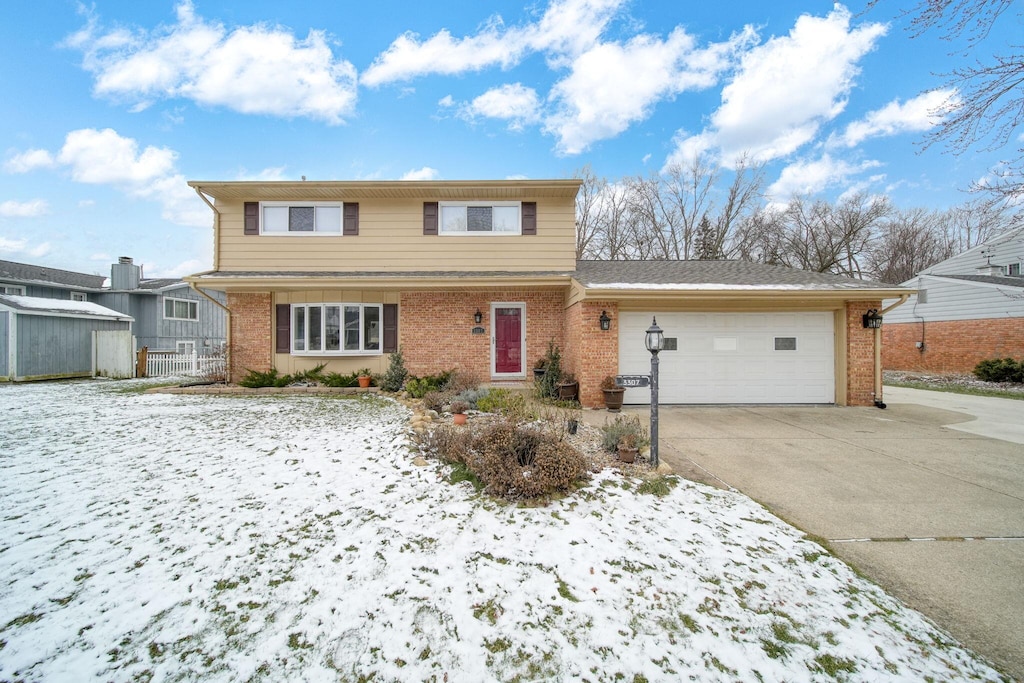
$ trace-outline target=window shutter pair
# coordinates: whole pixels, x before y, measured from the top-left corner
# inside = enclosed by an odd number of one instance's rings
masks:
[[[423,207],[423,235],[438,235],[439,213],[439,202],[424,202]],[[521,202],[522,235],[537,235],[536,202]]]
[[[291,317],[289,304],[277,304],[276,309],[275,334],[275,347],[276,353],[290,353],[291,333],[290,329]],[[383,304],[383,353],[395,353],[398,348],[398,304]]]
[[[342,234],[346,236],[357,236],[359,232],[359,203],[347,203],[343,204],[343,229]],[[244,202],[244,235],[259,235],[259,202]]]

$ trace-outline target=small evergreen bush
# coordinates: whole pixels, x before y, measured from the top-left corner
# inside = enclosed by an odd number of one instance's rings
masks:
[[[250,388],[282,387],[292,383],[293,379],[291,375],[285,375],[281,376],[276,368],[272,368],[268,371],[263,371],[249,370],[245,377],[238,382],[239,386]]]
[[[992,382],[1011,382],[1020,383],[1024,382],[1024,361],[1016,361],[1010,357],[1000,359],[990,359],[979,362],[973,370],[973,374],[983,381]]]
[[[408,377],[408,372],[405,367],[404,362],[404,358],[400,348],[390,355],[389,366],[381,378],[379,384],[381,389],[388,392],[397,392],[402,390]]]

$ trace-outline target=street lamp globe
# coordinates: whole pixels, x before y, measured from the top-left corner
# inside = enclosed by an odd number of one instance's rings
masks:
[[[648,351],[655,355],[663,349],[664,341],[664,332],[657,324],[656,317],[652,317],[652,325],[647,329],[645,337],[645,345]]]

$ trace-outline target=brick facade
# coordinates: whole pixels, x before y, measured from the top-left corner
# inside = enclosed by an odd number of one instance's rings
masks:
[[[881,309],[881,301],[865,301],[847,302],[845,319],[846,323],[846,364],[847,381],[846,402],[847,406],[870,406],[874,404],[874,330],[863,328],[863,315],[870,309]]]
[[[563,323],[564,291],[560,289],[537,290],[515,289],[405,292],[401,295],[399,313],[399,339],[406,366],[410,373],[418,375],[434,374],[453,369],[459,369],[486,383],[491,379],[491,335],[490,308],[492,303],[525,303],[526,355],[523,365],[527,380],[532,380],[532,368],[535,361],[546,353],[548,342],[552,341],[562,349],[566,346]],[[478,309],[483,315],[484,334],[473,334],[474,314]]]
[[[584,407],[596,408],[604,406],[603,392],[599,389],[601,381],[605,376],[618,374],[618,311],[616,302],[606,301],[585,301],[576,303],[567,309],[565,315],[566,342],[563,365],[576,374],[579,384],[579,400]],[[611,319],[610,329],[605,331],[600,330],[599,321],[602,311],[606,311]]]
[[[228,362],[230,382],[236,383],[244,377],[249,370],[266,371],[272,368],[273,334],[272,296],[268,291],[257,293],[227,293],[227,306],[231,312],[230,319]]]
[[[1024,358],[1024,318],[989,319],[883,324],[883,365],[884,369],[941,373],[969,373],[981,360],[1005,357]],[[918,348],[918,342],[923,342],[923,348]]]

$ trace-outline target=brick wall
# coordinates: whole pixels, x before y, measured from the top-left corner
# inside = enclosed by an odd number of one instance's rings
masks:
[[[236,384],[250,370],[266,371],[271,369],[273,345],[273,333],[272,298],[269,292],[258,293],[227,293],[227,306],[231,312],[230,321],[230,347],[228,351],[229,381]]]
[[[605,376],[618,374],[618,311],[616,302],[585,301],[576,303],[566,310],[565,317],[566,342],[563,365],[575,374],[580,384],[579,400],[584,407],[604,407],[604,401],[600,383]],[[605,331],[600,330],[599,319],[604,309],[612,320],[610,329]]]
[[[932,372],[936,373],[971,372],[980,360],[1005,357],[1024,358],[1024,318],[990,319],[883,324],[883,365],[884,369]],[[915,345],[923,340],[923,351]]]
[[[875,398],[874,389],[874,330],[864,328],[862,316],[868,309],[881,309],[881,301],[846,302],[847,364],[847,391],[846,400],[848,406],[872,406]]]
[[[490,307],[492,302],[525,303],[527,346],[524,368],[528,380],[532,381],[532,368],[535,361],[546,353],[548,343],[550,339],[564,351],[566,344],[563,327],[564,313],[564,290],[491,289],[447,292],[406,292],[401,295],[399,314],[399,339],[407,369],[415,375],[434,374],[453,369],[462,370],[487,383],[491,376],[491,338]],[[483,315],[484,334],[472,335],[474,313],[479,310]]]

